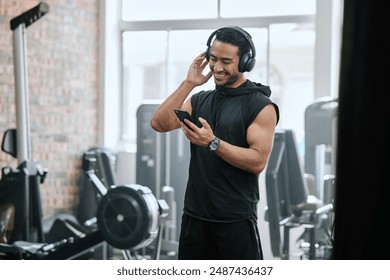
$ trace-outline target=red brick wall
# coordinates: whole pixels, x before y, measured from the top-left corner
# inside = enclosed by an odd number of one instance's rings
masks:
[[[28,27],[26,31],[30,118],[32,149],[32,158],[50,171],[40,189],[45,219],[59,213],[72,213],[78,202],[80,171],[82,154],[97,143],[98,97],[98,0],[71,1],[67,0],[48,0],[49,13]],[[16,128],[15,98],[12,35],[10,27],[10,20],[39,3],[39,1],[23,0],[0,0],[0,139],[7,128]],[[0,168],[7,166],[16,167],[18,161],[0,150]]]

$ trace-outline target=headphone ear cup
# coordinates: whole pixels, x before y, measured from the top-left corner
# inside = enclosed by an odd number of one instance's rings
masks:
[[[249,72],[254,68],[256,61],[256,59],[252,58],[250,58],[247,63],[246,66],[246,71]]]
[[[244,72],[248,71],[247,68],[247,66],[248,62],[251,58],[249,53],[244,53],[240,58],[238,69],[240,72]]]

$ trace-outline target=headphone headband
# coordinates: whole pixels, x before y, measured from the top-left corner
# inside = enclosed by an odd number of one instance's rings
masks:
[[[241,28],[237,26],[232,26],[230,27],[225,27],[215,30],[209,37],[207,42],[207,46],[210,47],[212,40],[216,34],[223,30],[228,29],[233,29],[237,31],[244,36],[250,45],[250,47],[252,54],[252,58],[254,58],[256,57],[256,53],[254,45],[252,39],[251,35],[247,32]]]

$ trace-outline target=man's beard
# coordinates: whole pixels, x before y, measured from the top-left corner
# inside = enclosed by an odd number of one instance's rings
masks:
[[[214,80],[217,85],[225,87],[228,87],[233,84],[239,79],[239,75],[237,74],[235,75],[227,75],[228,78],[226,82],[216,80],[214,75]]]

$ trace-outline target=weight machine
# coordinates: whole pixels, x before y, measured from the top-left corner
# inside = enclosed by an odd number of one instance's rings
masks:
[[[266,184],[267,200],[266,219],[269,224],[269,229],[271,240],[271,247],[273,255],[282,259],[290,259],[290,231],[294,228],[304,228],[303,234],[298,239],[302,253],[300,258],[315,259],[328,259],[331,254],[333,242],[332,236],[333,216],[333,202],[324,202],[309,192],[308,182],[310,177],[305,176],[296,145],[295,136],[293,130],[286,130],[278,129],[275,134],[273,146],[270,156],[266,172]]]
[[[85,163],[85,175],[99,193],[100,199],[97,206],[96,218],[92,220],[89,228],[81,227],[77,224],[67,220],[67,225],[73,229],[77,234],[50,243],[46,242],[43,228],[40,192],[39,185],[44,183],[47,171],[31,158],[31,144],[30,135],[28,90],[25,41],[26,28],[48,13],[49,7],[46,3],[42,2],[36,6],[11,20],[11,28],[13,36],[17,128],[8,130],[4,133],[1,150],[18,159],[18,167],[14,169],[9,167],[3,167],[0,182],[0,259],[73,259],[106,242],[114,247],[122,250],[124,259],[132,259],[130,251],[146,246],[157,239],[153,259],[159,259],[159,254],[163,222],[168,213],[169,208],[165,201],[161,199],[157,200],[148,187],[137,184],[113,185],[105,186],[94,172],[94,161],[91,157]]]

